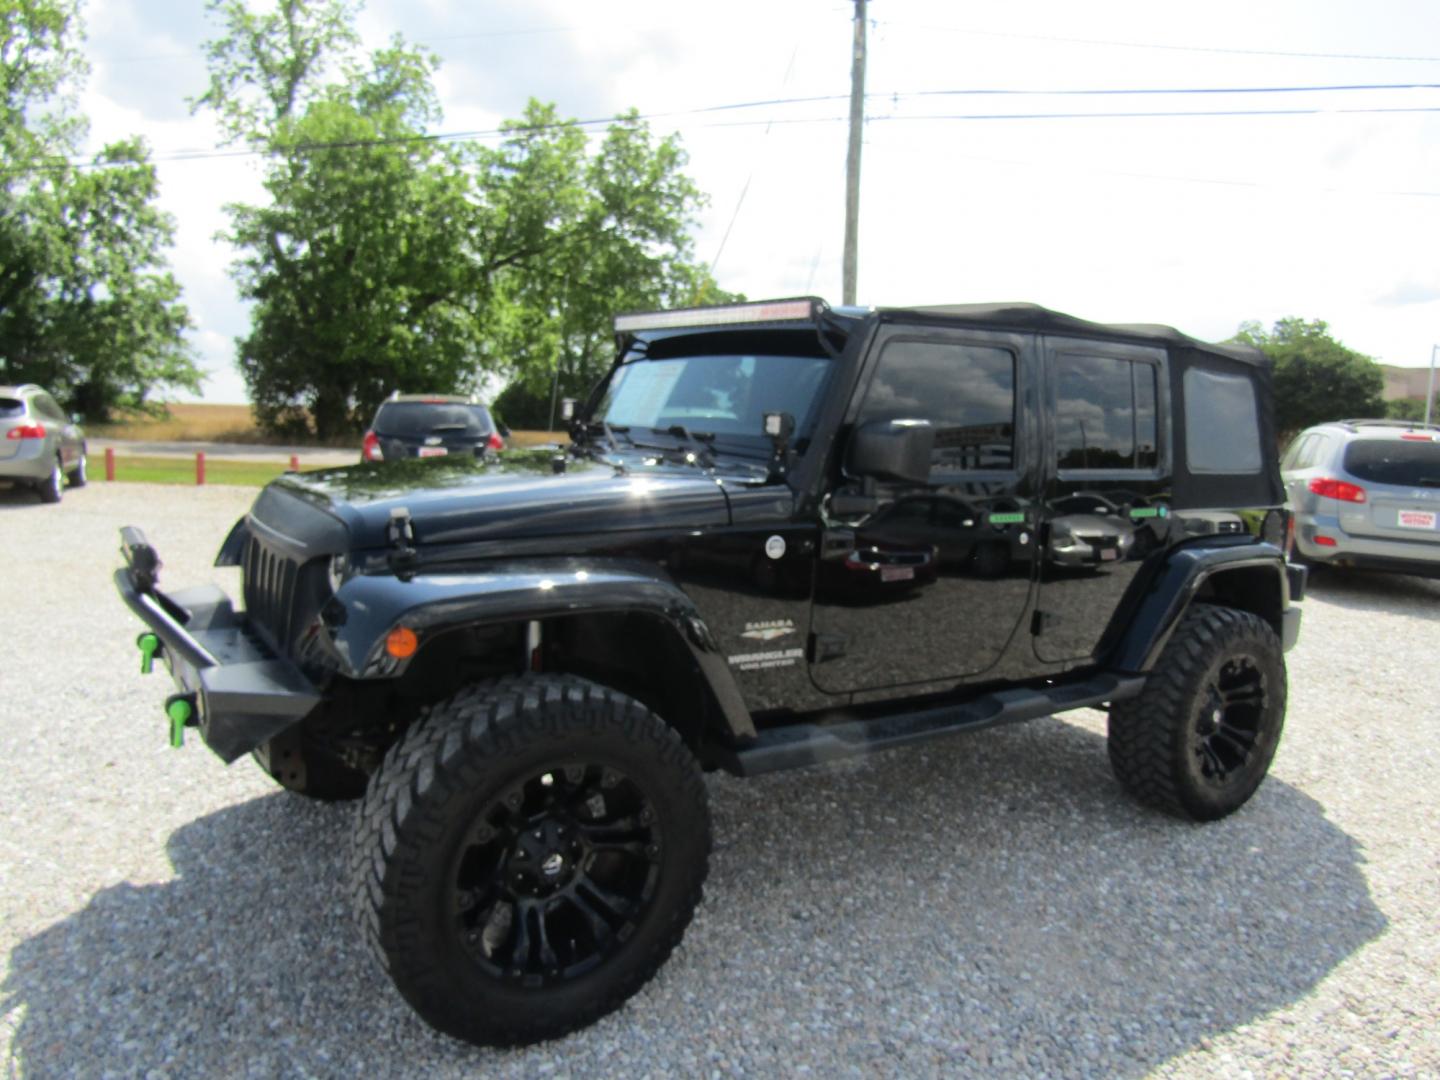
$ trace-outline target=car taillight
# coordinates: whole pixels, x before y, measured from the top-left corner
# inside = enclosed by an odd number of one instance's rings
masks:
[[[489,436],[486,445],[488,449],[499,451],[505,449],[505,444],[503,439],[496,433],[492,432]]]
[[[6,435],[7,439],[14,440],[33,438],[45,438],[46,430],[42,424],[32,424],[30,425],[20,425],[9,430]]]
[[[1308,488],[1311,492],[1321,496],[1354,503],[1364,503],[1368,500],[1364,489],[1356,485],[1333,478],[1316,478],[1309,481]]]
[[[375,462],[383,460],[383,456],[378,435],[371,429],[365,433],[362,444],[362,461]]]
[[[1331,537],[1317,534],[1314,538],[1314,544],[1321,546],[1334,547],[1338,544],[1335,539]]]

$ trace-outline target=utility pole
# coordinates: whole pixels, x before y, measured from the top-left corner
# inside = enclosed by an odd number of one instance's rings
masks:
[[[859,190],[864,109],[864,98],[866,35],[866,0],[855,0],[854,43],[853,47],[849,137],[846,167],[847,176],[845,233],[842,272],[842,304],[855,305],[858,268],[858,253]]]

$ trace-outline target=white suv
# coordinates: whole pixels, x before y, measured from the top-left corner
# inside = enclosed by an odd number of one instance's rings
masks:
[[[1281,470],[1294,520],[1294,554],[1315,565],[1387,571],[1440,578],[1440,426],[1402,421],[1357,419],[1331,422],[1306,429],[1290,444],[1281,460]]]

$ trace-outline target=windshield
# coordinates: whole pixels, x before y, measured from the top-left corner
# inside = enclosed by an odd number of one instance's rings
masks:
[[[1400,485],[1416,487],[1440,487],[1440,443],[1431,441],[1387,439],[1383,440],[1359,440],[1350,443],[1345,452],[1344,469],[1359,479],[1373,483]]]
[[[471,436],[486,435],[495,429],[485,406],[459,403],[403,402],[389,402],[380,407],[373,426],[377,434],[404,437],[425,436],[442,428]]]
[[[694,433],[726,437],[745,436],[764,441],[763,414],[783,411],[795,417],[797,435],[806,435],[830,362],[826,359],[812,356],[724,353],[629,361],[615,372],[592,417],[616,427],[641,427],[665,430],[677,424]]]

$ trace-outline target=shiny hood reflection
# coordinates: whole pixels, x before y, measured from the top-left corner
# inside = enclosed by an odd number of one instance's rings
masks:
[[[357,549],[385,546],[387,527],[393,515],[408,515],[418,539],[426,545],[659,528],[683,528],[729,524],[727,497],[709,474],[690,466],[660,464],[643,470],[620,470],[605,462],[566,455],[563,472],[555,469],[556,449],[526,449],[471,459],[411,459],[284,475],[270,488],[343,520]]]

